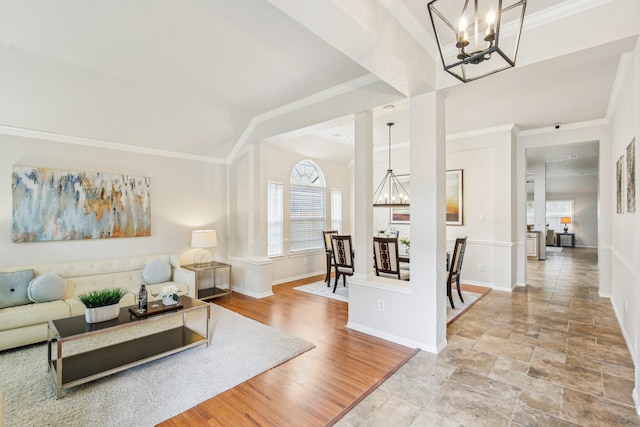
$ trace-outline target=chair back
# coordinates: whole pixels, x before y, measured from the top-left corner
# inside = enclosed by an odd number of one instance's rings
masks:
[[[467,237],[462,238],[457,238],[455,242],[454,248],[451,260],[449,267],[449,279],[452,280],[460,274],[463,259],[466,246]]]
[[[325,247],[325,251],[330,252],[332,251],[332,246],[331,237],[332,235],[336,235],[338,234],[338,230],[326,230],[328,231],[323,231],[324,243]]]
[[[398,249],[398,239],[390,237],[373,237],[374,249],[374,260],[376,275],[380,276],[381,273],[385,275],[395,275],[399,280],[401,278]]]
[[[331,234],[331,239],[332,243],[331,245],[333,254],[334,262],[337,268],[342,268],[353,269],[354,266],[352,240],[350,235],[345,235]]]

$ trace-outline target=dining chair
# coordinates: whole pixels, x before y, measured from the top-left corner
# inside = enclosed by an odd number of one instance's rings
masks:
[[[335,270],[336,272],[333,293],[335,293],[340,276],[343,276],[343,286],[346,286],[346,276],[352,276],[354,273],[354,268],[353,247],[350,235],[343,235],[333,234],[331,236],[333,257],[335,265]]]
[[[409,280],[410,276],[409,270],[400,268],[400,265],[398,251],[398,239],[391,237],[373,237],[374,253],[374,263],[376,274],[377,276],[393,278],[400,280]]]
[[[327,286],[330,286],[331,268],[336,266],[333,260],[333,255],[331,237],[333,235],[338,235],[338,230],[328,230],[323,232],[323,239],[325,248],[326,260],[326,274],[325,281],[327,284]]]
[[[455,308],[453,301],[451,288],[454,281],[456,282],[457,290],[461,302],[464,302],[461,292],[460,282],[460,278],[462,263],[466,246],[467,236],[463,238],[457,238],[455,242],[454,248],[451,260],[449,264],[449,271],[447,281],[447,295],[450,301],[451,307]]]

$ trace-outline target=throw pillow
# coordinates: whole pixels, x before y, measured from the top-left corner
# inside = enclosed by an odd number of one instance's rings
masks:
[[[29,283],[28,290],[28,297],[30,301],[37,303],[41,303],[59,300],[63,297],[66,289],[66,285],[63,276],[57,273],[46,273],[36,277]]]
[[[6,308],[16,306],[29,304],[31,302],[28,297],[28,286],[34,275],[34,270],[32,269],[19,271],[0,273],[0,308]]]
[[[164,261],[160,260],[155,260],[148,263],[144,268],[142,272],[142,276],[146,283],[151,284],[155,284],[167,282],[171,279],[171,269],[169,265]]]

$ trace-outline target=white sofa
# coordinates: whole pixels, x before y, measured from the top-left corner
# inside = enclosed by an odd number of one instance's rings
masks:
[[[142,271],[149,262],[156,260],[163,260],[171,266],[171,277],[170,282],[154,284],[149,287],[161,287],[169,283],[175,284],[184,294],[195,297],[195,276],[194,272],[181,268],[178,257],[171,254],[159,254],[153,255],[92,261],[72,262],[4,268],[0,267],[0,273],[33,269],[36,276],[45,273],[58,273],[65,278],[65,293],[61,300],[41,303],[33,303],[0,309],[0,351],[47,340],[47,323],[51,320],[84,314],[85,307],[76,296],[92,290],[117,287],[122,287],[133,292],[124,297],[119,304],[123,307],[133,305],[142,280]]]

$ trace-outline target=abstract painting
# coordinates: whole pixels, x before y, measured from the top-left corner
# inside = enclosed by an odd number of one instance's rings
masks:
[[[14,242],[91,239],[146,236],[151,236],[150,207],[150,178],[134,176],[60,170],[37,167],[14,166],[12,178],[13,209],[12,238]]]
[[[446,172],[446,225],[463,225],[463,170],[459,169],[460,170],[451,170]]]
[[[623,187],[624,155],[621,155],[616,164],[616,194],[617,200],[616,198],[617,203],[616,212],[620,214],[624,213],[623,206]]]
[[[627,212],[634,213],[636,212],[636,192],[635,183],[636,185],[635,176],[635,137],[627,147],[626,151],[627,163],[627,171],[626,175],[627,181],[627,190],[626,194],[627,198]]]

